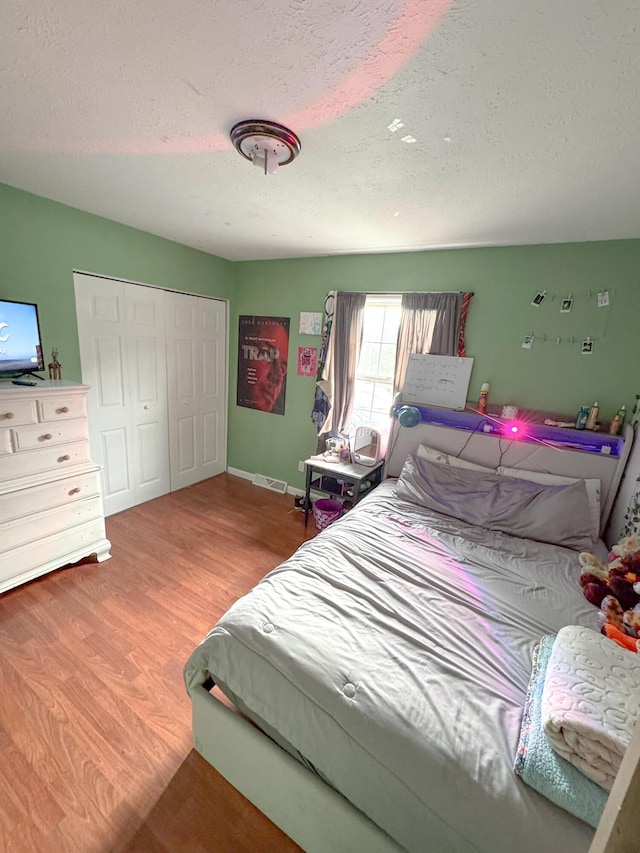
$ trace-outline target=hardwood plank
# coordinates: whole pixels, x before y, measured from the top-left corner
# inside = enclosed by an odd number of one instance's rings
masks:
[[[16,749],[12,747],[4,750],[0,753],[3,772],[0,776],[0,829],[10,833],[11,828],[35,828],[36,825],[41,824],[51,827],[56,827],[64,816],[64,812],[47,788],[36,778],[34,786],[28,789],[15,787],[14,780],[30,774],[31,769],[23,755]],[[7,850],[11,849],[6,842],[1,849]]]
[[[108,827],[108,815],[118,801],[113,787],[92,761],[84,753],[77,739],[78,730],[67,722],[62,724],[53,717],[22,677],[0,658],[0,675],[3,685],[2,708],[8,719],[7,730],[11,735],[16,748],[25,759],[24,767],[30,766],[32,772],[17,779],[11,777],[11,796],[17,804],[26,804],[28,812],[25,816],[25,827],[31,821],[37,830],[44,833],[48,828],[46,817],[40,810],[40,797],[30,797],[30,789],[48,790],[64,813],[60,826],[72,815],[75,824],[81,823],[90,829],[91,835],[87,840],[92,843],[105,834]],[[10,849],[27,850],[31,848],[18,846]],[[27,729],[22,722],[25,718],[30,722]],[[21,832],[14,832],[18,839],[22,838]],[[17,827],[9,827],[13,833]],[[62,842],[58,839],[58,850]]]
[[[0,849],[17,853],[100,850],[241,853],[291,853],[300,849],[237,792],[191,748],[190,706],[181,675],[187,656],[229,606],[316,531],[312,523],[305,532],[302,513],[292,512],[293,500],[225,474],[108,518],[107,527],[114,558],[102,564],[89,562],[60,570],[0,596]]]

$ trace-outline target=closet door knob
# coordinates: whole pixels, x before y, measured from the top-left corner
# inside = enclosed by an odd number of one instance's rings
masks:
[[[6,412],[4,416],[5,418],[10,420],[14,418],[15,416],[16,415],[12,412]]]
[[[71,457],[67,454],[58,458],[58,462],[62,462],[69,461]]]
[[[69,408],[65,406],[62,407],[58,409],[57,408],[57,413],[67,413],[69,412]]]
[[[147,410],[151,407],[147,404],[145,404],[143,408],[146,410]]]
[[[73,495],[78,493],[81,491],[80,487],[75,487],[69,491],[69,495]]]
[[[45,433],[42,437],[43,440],[51,440],[52,438],[52,434],[48,433],[46,435]]]

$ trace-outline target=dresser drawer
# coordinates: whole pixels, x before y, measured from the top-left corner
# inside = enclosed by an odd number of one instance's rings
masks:
[[[35,450],[30,450],[3,456],[0,456],[0,480],[11,480],[33,474],[55,470],[61,470],[89,461],[89,441],[81,441],[70,444],[66,444]]]
[[[8,400],[0,400],[0,427],[4,428],[11,425],[37,423],[38,420],[36,404],[35,400],[21,400],[12,399]]]
[[[0,524],[51,508],[67,505],[91,497],[96,497],[100,495],[99,471],[89,472],[67,477],[45,484],[0,495]]]
[[[33,541],[35,529],[39,536],[43,537],[65,531],[76,526],[102,517],[102,504],[99,496],[75,502],[68,506],[59,507],[11,521],[0,525],[0,549],[2,553]]]
[[[78,440],[88,439],[87,430],[87,421],[83,419],[72,420],[32,425],[24,425],[11,430],[13,435],[13,445],[16,452],[24,450],[33,449],[63,443],[67,443]]]
[[[0,554],[0,591],[14,586],[16,582],[11,583],[10,579],[23,575],[32,570],[31,577],[44,571],[50,570],[56,563],[60,566],[72,561],[76,561],[104,547],[105,541],[105,528],[103,519],[96,519],[89,522],[32,542],[13,550]]]
[[[86,417],[85,402],[84,396],[74,395],[69,395],[65,396],[44,397],[38,401],[38,406],[39,420],[44,422]]]
[[[12,431],[8,429],[0,429],[0,455],[6,454],[12,452]]]

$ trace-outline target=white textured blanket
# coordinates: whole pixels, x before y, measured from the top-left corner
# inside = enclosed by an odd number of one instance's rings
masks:
[[[566,626],[559,631],[550,656],[542,699],[542,723],[549,742],[555,751],[604,788],[610,790],[631,737],[633,727],[640,714],[640,656],[624,649],[595,631],[577,626]]]

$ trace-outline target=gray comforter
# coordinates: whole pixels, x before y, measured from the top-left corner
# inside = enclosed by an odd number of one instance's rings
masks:
[[[544,635],[570,623],[595,626],[595,611],[581,595],[577,552],[464,524],[397,498],[389,480],[351,512],[300,549],[231,608],[192,655],[184,671],[191,690],[211,676],[257,721],[301,754],[313,768],[401,844],[414,853],[456,851],[585,853],[593,830],[524,785],[512,772],[534,644]]]

